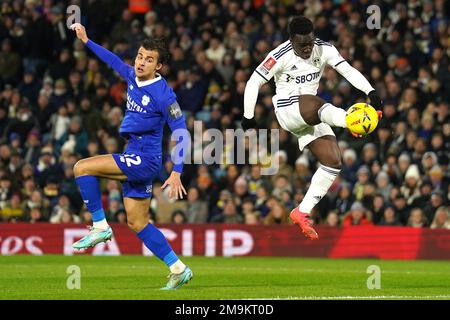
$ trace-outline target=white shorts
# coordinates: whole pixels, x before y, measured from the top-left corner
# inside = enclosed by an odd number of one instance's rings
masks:
[[[280,125],[283,129],[292,133],[298,138],[299,147],[301,152],[310,143],[316,139],[323,136],[330,135],[335,136],[334,132],[328,124],[323,123],[313,126],[308,125],[301,116],[298,101],[298,96],[286,97],[278,97],[276,94],[272,99],[277,119]]]

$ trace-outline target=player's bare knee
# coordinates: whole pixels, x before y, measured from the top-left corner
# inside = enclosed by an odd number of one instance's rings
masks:
[[[148,222],[143,222],[143,221],[139,219],[139,220],[128,219],[127,223],[129,228],[134,232],[137,233],[144,229]]]
[[[86,164],[85,166],[85,161],[81,160],[80,160],[76,162],[73,169],[74,175],[76,177],[82,176],[88,174]]]
[[[326,161],[322,161],[327,163],[321,163],[324,165],[331,168],[338,169],[340,170],[342,167],[342,163],[341,158],[337,156],[332,156],[334,157],[329,157]]]

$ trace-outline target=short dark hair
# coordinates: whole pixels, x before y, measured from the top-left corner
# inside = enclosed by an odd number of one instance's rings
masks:
[[[296,16],[291,19],[291,20],[288,25],[288,31],[290,38],[291,38],[298,34],[299,35],[306,35],[312,32],[313,32],[314,28],[312,21],[307,18],[303,16]]]
[[[142,47],[147,50],[152,50],[157,51],[159,56],[158,61],[160,63],[164,64],[168,62],[169,58],[169,52],[168,52],[166,40],[163,38],[149,38],[144,40],[140,43],[140,47]]]

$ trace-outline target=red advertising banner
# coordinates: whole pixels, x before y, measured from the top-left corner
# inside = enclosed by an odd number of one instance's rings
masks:
[[[343,228],[317,227],[320,239],[316,241],[307,240],[296,226],[258,226],[211,224],[168,225],[158,225],[177,254],[185,256],[286,256],[312,257],[401,259],[450,259],[450,230],[438,230],[397,227],[359,226]],[[48,254],[59,254],[70,255],[81,254],[104,255],[122,255],[127,254],[152,255],[125,224],[112,224],[114,235],[113,240],[105,244],[99,244],[94,248],[81,252],[72,250],[72,244],[89,232],[83,225],[45,224],[0,224],[0,255],[29,254],[37,255]]]

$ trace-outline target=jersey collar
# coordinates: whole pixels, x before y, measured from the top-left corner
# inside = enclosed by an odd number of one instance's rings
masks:
[[[160,80],[162,78],[160,74],[158,73],[156,73],[156,77],[154,79],[150,79],[145,81],[141,81],[136,77],[135,76],[135,81],[138,87],[146,86],[156,82]]]

